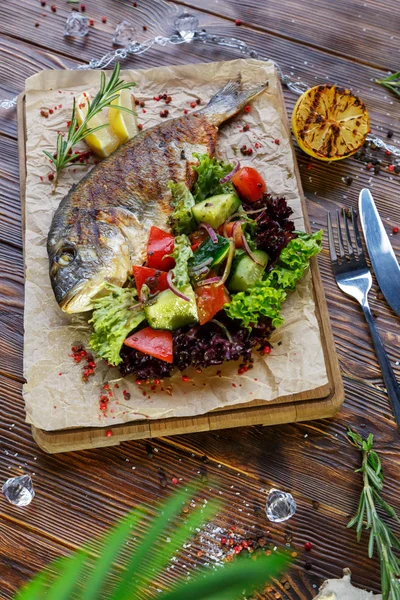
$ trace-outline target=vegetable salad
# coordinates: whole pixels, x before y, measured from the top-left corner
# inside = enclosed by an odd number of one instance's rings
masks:
[[[270,353],[269,338],[273,330],[284,322],[280,311],[288,293],[293,290],[308,268],[310,258],[320,251],[322,232],[311,234],[294,231],[294,225],[290,218],[292,211],[283,198],[273,198],[267,192],[266,184],[260,173],[251,167],[234,166],[202,154],[195,169],[199,175],[191,191],[182,183],[170,183],[173,210],[169,223],[171,232],[152,226],[149,233],[146,264],[132,266],[132,279],[123,289],[106,283],[107,295],[96,300],[91,322],[93,329],[90,344],[95,353],[112,365],[118,365],[123,375],[133,374],[140,379],[160,379],[171,375],[174,369],[184,370],[190,366],[202,368],[232,360],[241,360],[244,365],[252,361],[252,352]]]

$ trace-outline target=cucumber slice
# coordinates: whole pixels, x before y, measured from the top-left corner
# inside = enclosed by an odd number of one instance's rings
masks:
[[[193,258],[189,260],[189,267],[191,270],[205,261],[210,258],[213,258],[212,262],[208,266],[211,268],[221,263],[227,256],[229,252],[230,244],[229,240],[221,236],[217,235],[217,243],[212,242],[211,238],[207,238],[198,248],[195,252]]]
[[[228,217],[237,211],[241,203],[237,195],[232,193],[230,194],[224,194],[213,196],[195,205],[192,209],[192,211],[197,223],[207,223],[216,230],[219,226],[223,224]]]
[[[184,326],[198,322],[198,318],[196,300],[194,292],[191,286],[187,286],[182,293],[186,296],[190,298],[189,302],[180,298],[169,289],[161,292],[154,303],[149,305],[144,308],[146,318],[150,326],[155,329],[173,330]]]
[[[269,259],[268,254],[260,250],[256,250],[252,253],[259,263],[263,263],[263,266],[259,265],[252,260],[248,255],[244,254],[240,257],[234,265],[227,283],[227,286],[230,291],[235,292],[245,291],[254,285],[256,281],[260,279],[267,265]]]

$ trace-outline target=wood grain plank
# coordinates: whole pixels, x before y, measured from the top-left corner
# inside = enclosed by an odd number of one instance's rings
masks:
[[[51,54],[31,45],[4,35],[3,34],[3,28],[0,37],[0,93],[1,99],[6,98],[10,99],[21,92],[24,88],[25,83],[25,79],[38,72],[43,69],[56,69],[73,68],[77,61]],[[0,110],[0,132],[11,136],[16,137],[16,114],[15,110]],[[17,19],[17,23],[20,23],[21,15]],[[42,31],[43,39],[47,36]]]
[[[264,536],[278,544],[284,544],[287,533],[293,536],[292,548],[299,553],[294,563],[302,570],[306,560],[311,560],[313,567],[310,580],[320,583],[323,577],[339,575],[343,566],[351,566],[356,582],[374,589],[378,588],[378,570],[366,558],[366,540],[359,547],[353,534],[344,527],[355,506],[360,486],[359,478],[352,473],[359,460],[358,454],[345,439],[345,423],[350,422],[361,431],[381,432],[376,447],[382,454],[386,471],[385,498],[398,506],[396,475],[398,467],[394,458],[400,444],[393,441],[394,424],[390,420],[383,426],[385,400],[383,393],[368,386],[346,380],[348,403],[338,420],[299,425],[288,425],[271,428],[254,427],[162,439],[151,442],[151,449],[145,441],[124,443],[119,447],[52,456],[44,454],[34,446],[28,425],[24,423],[20,395],[20,384],[0,377],[0,398],[7,397],[4,425],[7,435],[1,442],[0,479],[23,472],[34,472],[34,481],[37,494],[29,509],[20,512],[0,499],[1,523],[14,527],[22,527],[33,535],[48,540],[59,549],[63,547],[74,548],[85,540],[104,531],[109,523],[123,514],[131,506],[142,502],[152,514],[158,501],[174,488],[170,479],[175,476],[186,482],[201,475],[208,478],[204,486],[205,498],[219,497],[226,505],[217,523],[224,530],[236,524],[248,535]],[[298,504],[298,511],[291,521],[276,526],[266,521],[263,510],[267,491],[272,486],[291,490]],[[305,541],[311,541],[314,547],[311,557],[301,550]],[[160,486],[159,469],[164,471],[168,482],[167,491]],[[198,564],[197,552],[205,546],[196,541],[190,551]],[[300,570],[291,572],[294,585],[301,585]],[[35,563],[26,565],[25,578],[35,570]],[[221,532],[211,548],[214,553],[218,549]],[[365,412],[365,398],[372,408]],[[164,581],[171,580],[173,573],[169,573]],[[27,540],[20,544],[29,547]]]
[[[255,0],[248,0],[245,4],[239,0],[187,0],[182,2],[183,5],[209,11],[213,14],[230,18],[282,37],[286,40],[296,40],[313,47],[322,48],[336,55],[354,58],[365,64],[372,64],[384,69],[398,70],[397,56],[400,50],[400,41],[397,34],[400,28],[400,18],[395,0],[387,0],[383,3],[376,0],[365,2],[361,0],[354,0],[350,3],[346,0],[320,0],[316,3],[312,0],[285,0],[284,6],[279,2],[259,2]]]
[[[0,326],[1,330],[0,373],[6,373],[18,378],[22,378],[22,354],[23,332],[23,264],[22,251],[14,247],[0,243],[1,269],[0,304]]]
[[[21,216],[19,190],[18,161],[18,148],[15,140],[0,134],[0,176],[2,183],[0,190],[0,242],[7,242],[12,244],[18,248],[22,247],[22,237]]]

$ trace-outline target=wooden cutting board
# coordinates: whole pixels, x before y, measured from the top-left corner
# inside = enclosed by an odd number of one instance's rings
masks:
[[[32,426],[33,437],[41,449],[49,453],[55,453],[115,445],[124,441],[182,434],[187,433],[253,425],[272,425],[332,417],[340,408],[344,399],[344,391],[323,288],[318,266],[317,259],[313,257],[311,265],[314,298],[316,306],[316,315],[320,328],[321,338],[328,378],[327,384],[313,390],[281,397],[269,402],[261,401],[254,401],[214,411],[199,416],[150,420],[112,426],[112,437],[105,436],[105,427],[61,430],[54,432],[45,431]],[[22,93],[18,99],[18,140],[21,188],[22,220],[24,230],[26,174],[26,142],[25,97]],[[294,159],[296,177],[301,197],[306,229],[310,229],[298,166]],[[282,91],[280,90],[282,106],[284,102]]]

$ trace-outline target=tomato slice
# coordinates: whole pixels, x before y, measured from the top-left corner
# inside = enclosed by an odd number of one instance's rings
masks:
[[[242,239],[243,233],[242,225],[240,223],[235,226],[234,236],[235,248],[243,248],[243,243]],[[235,221],[225,224],[221,225],[218,230],[221,235],[225,235],[225,230],[228,238],[233,238],[233,229],[235,225]]]
[[[201,326],[211,319],[223,308],[224,304],[230,301],[230,299],[223,285],[209,284],[211,285],[200,286],[195,289],[199,321]]]
[[[147,248],[147,266],[156,269],[164,271],[168,271],[174,267],[175,263],[174,259],[167,255],[171,254],[174,249],[174,236],[154,226],[152,226],[150,230]]]
[[[173,346],[172,333],[169,331],[159,330],[155,330],[150,327],[146,327],[129,336],[124,342],[124,344],[139,351],[169,363],[173,363]]]
[[[149,287],[151,295],[152,294],[168,289],[167,273],[156,269],[142,266],[133,266],[132,270],[135,280],[138,293],[140,295],[142,286],[145,284]]]
[[[242,199],[250,203],[254,203],[261,199],[263,194],[267,188],[266,184],[263,178],[257,170],[251,167],[244,167],[239,169],[232,178],[232,182]]]

